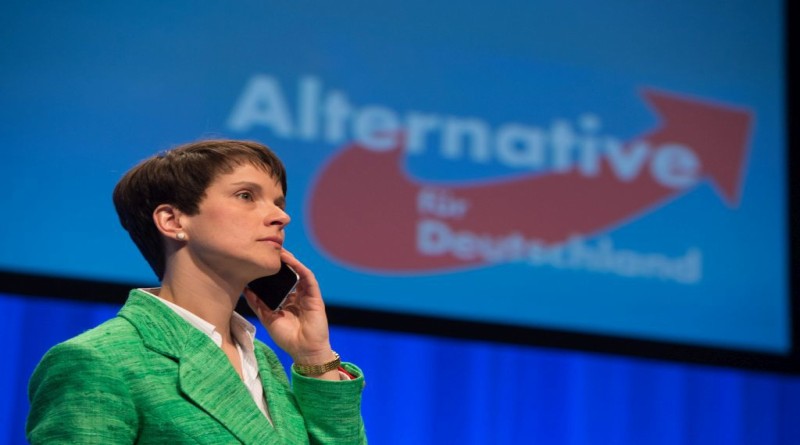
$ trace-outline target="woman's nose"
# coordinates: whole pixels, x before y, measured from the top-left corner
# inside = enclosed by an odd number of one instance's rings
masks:
[[[276,225],[285,226],[289,224],[291,220],[291,218],[285,209],[279,208],[281,207],[276,207],[268,216],[266,220],[269,225]]]

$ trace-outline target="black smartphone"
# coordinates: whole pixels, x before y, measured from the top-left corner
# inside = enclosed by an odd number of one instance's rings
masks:
[[[290,266],[282,261],[280,269],[276,274],[259,278],[249,283],[248,287],[273,311],[280,310],[283,306],[287,298],[294,290],[299,280],[299,276]]]

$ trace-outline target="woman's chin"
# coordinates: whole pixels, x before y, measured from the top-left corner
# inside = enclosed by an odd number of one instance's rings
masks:
[[[264,265],[264,266],[261,271],[261,275],[259,277],[263,276],[267,276],[274,275],[278,273],[281,267],[281,263],[279,262],[276,264],[272,264]]]

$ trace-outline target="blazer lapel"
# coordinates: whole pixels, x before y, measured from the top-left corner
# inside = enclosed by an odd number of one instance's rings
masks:
[[[297,404],[282,365],[272,351],[268,351],[266,346],[256,342],[255,353],[259,367],[259,372],[271,417],[276,430],[286,437],[307,437],[307,432],[300,408]]]
[[[184,352],[180,358],[179,367],[180,387],[184,394],[223,425],[243,443],[265,443],[274,432],[268,421],[252,399],[250,394],[222,351],[202,333],[198,336],[192,336],[185,346]]]
[[[222,350],[214,344],[212,340],[189,324],[165,305],[139,290],[133,290],[120,314],[137,327],[146,346],[164,355],[172,357],[178,361],[179,385],[185,396],[219,422],[243,443],[269,443],[276,438],[275,432],[257,406]]]

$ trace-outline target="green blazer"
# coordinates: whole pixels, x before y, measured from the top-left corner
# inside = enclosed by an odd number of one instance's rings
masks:
[[[334,382],[304,377],[293,372],[291,387],[284,370],[273,351],[260,341],[256,342],[256,356],[273,426],[260,411],[224,353],[213,341],[154,298],[134,289],[117,316],[97,327],[54,347],[46,354],[33,373],[29,387],[31,407],[26,427],[28,440],[33,444],[216,444],[366,444],[366,438],[360,408],[364,380],[361,371],[352,364],[344,364],[347,370],[358,377],[354,380]]]

